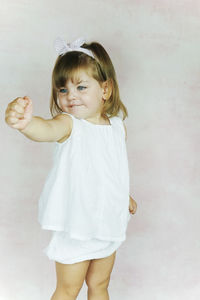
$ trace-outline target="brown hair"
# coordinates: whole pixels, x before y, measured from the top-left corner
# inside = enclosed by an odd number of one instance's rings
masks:
[[[110,90],[111,90],[109,99],[107,99],[104,103],[102,115],[108,114],[110,117],[117,116],[121,110],[123,114],[123,120],[128,117],[128,113],[127,109],[120,99],[119,89],[114,68],[114,67],[108,54],[101,44],[94,42],[89,44],[84,43],[81,47],[91,50],[95,58],[95,59],[86,54],[82,52],[74,51],[68,52],[62,56],[58,56],[52,74],[52,87],[50,103],[50,110],[52,117],[56,116],[57,114],[62,112],[58,104],[57,99],[57,93],[59,88],[65,86],[66,82],[70,79],[74,79],[77,71],[81,69],[85,70],[90,73],[92,77],[98,81],[100,85],[107,80]]]

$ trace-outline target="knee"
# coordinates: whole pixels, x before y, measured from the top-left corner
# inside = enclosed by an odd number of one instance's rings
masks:
[[[81,287],[77,286],[71,286],[73,285],[68,286],[64,285],[66,286],[57,286],[56,290],[58,294],[61,294],[68,299],[68,298],[73,299],[73,298],[75,299],[78,295],[80,291]]]
[[[89,290],[94,291],[100,290],[104,290],[108,288],[109,283],[110,279],[110,275],[109,277],[105,279],[100,281],[101,280],[95,280],[94,278],[90,278],[89,281],[87,278],[86,283],[87,285]]]

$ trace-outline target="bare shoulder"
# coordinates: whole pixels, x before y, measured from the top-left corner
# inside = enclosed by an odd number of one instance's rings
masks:
[[[126,136],[125,138],[127,141],[127,131],[124,121],[123,124],[125,131]]]
[[[72,117],[69,116],[69,114],[60,114],[56,115],[53,119],[54,120],[58,120],[65,123],[67,122],[74,123],[72,121]]]
[[[57,142],[61,143],[65,141],[70,136],[73,126],[73,122],[71,117],[67,114],[58,114],[58,115],[54,117],[54,118],[50,120],[50,123],[52,127],[52,130],[55,130],[58,134],[56,140]]]

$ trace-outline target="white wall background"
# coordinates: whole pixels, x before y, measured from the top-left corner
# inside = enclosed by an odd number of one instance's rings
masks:
[[[129,158],[131,182],[131,194],[138,204],[138,210],[129,223],[126,240],[118,250],[109,288],[110,298],[114,300],[147,300],[200,300],[200,220],[199,216],[200,176],[199,142],[200,114],[200,2],[196,0],[145,0],[141,1],[115,0],[56,1],[0,0],[0,54],[1,118],[0,177],[1,186],[0,217],[0,252],[1,256],[0,281],[0,300],[49,300],[54,291],[56,282],[55,265],[41,251],[48,244],[51,233],[40,229],[37,219],[37,208],[39,196],[52,161],[53,144],[33,142],[15,130],[7,126],[4,120],[4,113],[8,103],[17,97],[28,95],[34,100],[34,114],[50,119],[49,104],[51,73],[56,57],[52,42],[59,34],[69,42],[80,36],[85,36],[88,41],[96,40],[104,45],[111,57],[117,73],[122,99],[128,110],[129,116],[126,122],[128,133],[127,145]],[[86,284],[77,299],[86,299]]]

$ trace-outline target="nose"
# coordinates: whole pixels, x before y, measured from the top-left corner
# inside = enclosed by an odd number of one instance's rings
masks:
[[[68,90],[68,96],[67,97],[69,101],[76,99],[76,92],[74,90],[70,90],[69,92]]]
[[[73,91],[69,91],[67,97],[68,106],[75,105],[80,105],[80,101],[77,96],[76,91],[72,90]]]

